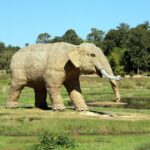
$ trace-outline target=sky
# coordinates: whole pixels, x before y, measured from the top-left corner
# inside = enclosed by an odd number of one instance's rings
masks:
[[[126,23],[133,27],[137,25],[146,21],[150,21],[150,0],[0,0],[0,41],[4,42],[7,45],[12,44],[10,45],[24,47],[25,43],[34,44],[38,35],[41,33],[45,32],[49,33],[52,37],[58,36],[62,36],[68,29],[74,29],[81,38],[85,39],[87,35],[93,27],[102,30],[106,32],[113,28],[116,28],[121,23]]]

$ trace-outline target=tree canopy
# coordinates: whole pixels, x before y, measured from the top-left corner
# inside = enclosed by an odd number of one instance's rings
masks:
[[[104,36],[105,32],[96,28],[91,28],[91,33],[88,34],[86,40],[91,43],[93,43],[97,46],[103,48],[103,44]]]
[[[77,34],[75,31],[76,30],[70,29],[69,30],[68,29],[62,37],[62,41],[73,44],[78,45],[82,43],[83,41]]]
[[[36,43],[49,43],[51,35],[45,32],[46,33],[43,33],[39,34],[36,40]]]
[[[7,46],[2,42],[0,42],[0,70],[9,70],[9,66],[12,55],[18,50],[21,48],[17,46],[13,46],[9,45]]]

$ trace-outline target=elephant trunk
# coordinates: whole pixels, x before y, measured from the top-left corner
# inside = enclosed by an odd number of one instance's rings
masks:
[[[111,80],[121,80],[123,78],[121,76],[117,76],[109,75],[104,69],[100,69],[100,73],[105,77]]]

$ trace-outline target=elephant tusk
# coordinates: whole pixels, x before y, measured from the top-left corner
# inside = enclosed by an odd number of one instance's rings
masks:
[[[110,75],[103,69],[101,69],[100,72],[103,76],[111,80],[121,80],[124,79],[120,76],[116,76]]]

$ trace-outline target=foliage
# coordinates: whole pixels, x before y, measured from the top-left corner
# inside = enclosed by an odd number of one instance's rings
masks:
[[[127,47],[128,37],[129,25],[125,24],[126,23],[121,23],[120,26],[117,27],[117,29],[112,29],[109,31],[107,33],[104,39],[105,49],[105,51],[104,51],[106,55],[109,55],[111,52],[115,47],[120,48],[125,48]]]
[[[109,58],[110,65],[111,65],[113,70],[115,74],[119,74],[124,75],[125,73],[124,72],[123,59],[123,55],[126,50],[127,49],[115,48],[114,48],[108,58]]]
[[[36,146],[36,150],[51,150],[61,148],[61,149],[64,148],[62,149],[70,148],[74,148],[75,146],[74,140],[73,140],[68,137],[64,135],[55,136],[50,134],[47,132],[45,132],[40,138],[40,143]]]
[[[69,31],[68,29],[62,37],[62,40],[65,42],[77,45],[81,44],[83,41],[76,33],[75,30],[71,29],[69,29]]]
[[[140,70],[147,72],[150,68],[150,28],[149,21],[148,23],[147,21],[142,24],[138,25],[137,26],[133,28],[129,28],[129,25],[123,23],[116,29],[112,29],[109,31],[107,33],[104,40],[105,48],[105,54],[109,55],[112,61],[116,60],[115,57],[117,57],[114,49],[116,49],[116,53],[117,53],[117,49],[115,48],[120,48],[120,51],[123,50],[123,54],[120,58],[119,56],[118,59],[122,59],[122,64],[124,72],[128,73],[133,72],[139,74],[140,72]],[[116,68],[116,63],[118,62],[113,62],[113,68],[115,68],[114,70],[119,70]],[[125,52],[124,50],[125,48],[126,50]]]
[[[77,34],[75,31],[76,30],[70,29],[68,30],[61,36],[55,36],[54,38],[47,40],[47,43],[64,42],[68,42],[67,43],[78,45],[82,43],[83,41]]]
[[[0,42],[0,53],[2,53],[5,49],[5,44],[2,42]]]
[[[72,139],[65,135],[59,135],[57,138],[56,142],[57,144],[58,145],[65,148],[71,148],[75,147],[75,141]]]
[[[54,38],[50,40],[50,43],[61,42],[63,41],[63,38],[58,36],[55,36]]]
[[[105,33],[105,32],[96,28],[92,27],[90,33],[88,33],[85,40],[80,38],[79,36],[74,29],[70,29],[66,31],[63,35],[59,36],[56,36],[52,38],[50,34],[46,32],[44,33],[39,34],[36,40],[36,43],[46,43],[65,42],[73,44],[78,45],[85,41],[86,42],[94,43],[95,45],[99,47],[104,51],[105,55],[109,58],[111,65],[113,69],[116,74],[120,73],[121,74],[138,74],[148,72],[150,72],[150,25],[148,21],[145,21],[145,22],[131,28],[128,24],[124,23],[120,23],[116,28],[112,29]],[[12,54],[20,48],[16,46],[10,46],[12,45],[7,46],[2,42],[0,42],[0,69],[8,70],[10,61]],[[30,44],[26,43],[25,45],[26,47]]]
[[[127,45],[129,49],[124,55],[124,60],[126,60],[125,67],[126,65],[125,71],[127,72],[134,71],[134,72],[139,74],[139,70],[147,71],[148,68],[150,63],[150,53],[149,55],[150,46],[149,41],[150,43],[150,31],[146,29],[150,28],[149,27],[149,23],[148,25],[146,21],[145,23],[137,26],[138,27],[132,28],[129,32],[129,38],[128,45]]]
[[[93,43],[97,46],[101,48],[103,48],[103,43],[104,35],[104,31],[100,30],[96,28],[91,28],[91,33],[88,34],[86,40],[91,43]]]
[[[51,35],[45,32],[46,33],[43,33],[39,34],[36,40],[36,43],[48,43],[50,40]]]
[[[10,46],[12,45],[5,46],[5,44],[1,42],[0,43],[0,70],[9,70],[9,66],[12,55],[20,48],[17,46]]]
[[[0,56],[0,70],[9,70],[9,66],[11,58],[14,53],[13,51],[7,51],[3,52]]]

